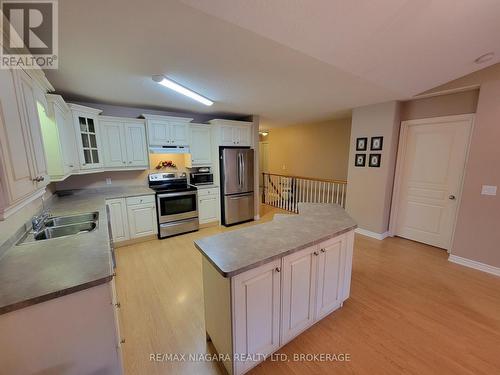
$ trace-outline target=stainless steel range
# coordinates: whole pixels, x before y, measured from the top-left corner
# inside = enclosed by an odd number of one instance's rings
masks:
[[[199,227],[197,200],[197,190],[195,187],[188,185],[186,174],[168,173],[155,173],[149,175],[148,179],[150,188],[156,191],[156,200],[158,223],[158,238],[164,238],[183,233],[197,231]]]

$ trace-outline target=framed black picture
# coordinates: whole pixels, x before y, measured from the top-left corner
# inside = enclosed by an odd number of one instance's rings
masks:
[[[357,138],[356,141],[356,151],[366,151],[367,149],[368,138],[364,137],[362,138]]]
[[[355,166],[358,167],[364,167],[366,164],[366,154],[355,154]]]
[[[383,147],[383,138],[382,136],[378,136],[376,137],[371,137],[371,141],[370,150],[373,151],[381,151]]]
[[[381,154],[370,154],[369,157],[369,161],[368,163],[369,167],[380,167],[381,161]]]

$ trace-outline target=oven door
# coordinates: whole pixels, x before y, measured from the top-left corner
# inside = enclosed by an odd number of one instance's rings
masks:
[[[174,221],[198,217],[197,200],[197,191],[188,191],[190,192],[166,193],[157,194],[157,203],[158,219],[159,223],[166,223]]]

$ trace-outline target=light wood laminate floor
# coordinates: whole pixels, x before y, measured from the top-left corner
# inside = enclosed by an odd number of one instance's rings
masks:
[[[341,308],[310,328],[278,352],[288,355],[289,362],[266,361],[248,374],[491,374],[500,374],[500,278],[448,262],[446,252],[433,247],[398,238],[388,238],[382,241],[356,235],[355,245],[351,297]],[[211,349],[205,341],[201,276],[201,256],[192,244],[194,239],[232,229],[212,227],[197,232],[160,241],[156,240],[117,249],[117,291],[121,306],[121,329],[126,341],[123,347],[125,373],[129,375],[150,374],[217,374],[222,372],[214,362],[150,362],[150,353],[208,353]],[[293,353],[347,353],[351,360],[344,362],[293,361]],[[269,220],[277,210],[263,206],[262,220]]]

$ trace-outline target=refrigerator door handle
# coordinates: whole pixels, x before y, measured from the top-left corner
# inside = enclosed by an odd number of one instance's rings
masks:
[[[242,173],[242,189],[244,188],[246,183],[245,178],[245,172],[246,174],[245,167],[245,160],[243,154],[241,154]]]
[[[238,153],[238,162],[239,180],[239,184],[241,190],[243,186],[243,161],[242,154],[240,153]]]

